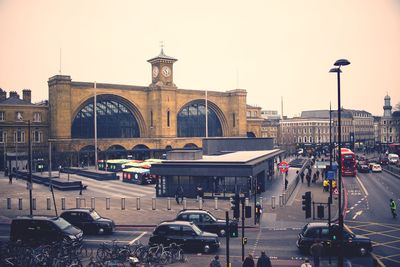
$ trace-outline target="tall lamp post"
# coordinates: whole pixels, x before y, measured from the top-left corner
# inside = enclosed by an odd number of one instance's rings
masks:
[[[338,59],[334,64],[335,68],[331,68],[330,72],[337,73],[338,97],[338,166],[338,182],[339,192],[338,196],[339,222],[339,239],[340,245],[339,249],[338,264],[339,267],[343,267],[344,262],[343,249],[344,242],[343,237],[344,220],[342,210],[342,176],[341,169],[342,171],[341,144],[341,102],[340,79],[341,67],[351,64],[348,60],[344,59]]]

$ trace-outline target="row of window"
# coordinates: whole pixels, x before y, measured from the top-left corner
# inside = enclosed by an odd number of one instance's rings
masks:
[[[26,141],[25,135],[26,137],[25,131],[21,129],[16,129],[18,130],[14,131],[13,139],[13,143],[25,143]],[[39,130],[36,129],[32,131],[32,142],[35,143],[42,143],[43,141],[43,132]],[[7,142],[7,132],[1,129],[0,130],[0,143],[4,143]]]
[[[29,120],[29,118],[24,118],[24,116],[23,112],[19,111],[18,111],[16,112],[15,113],[15,121]],[[32,122],[41,122],[42,120],[42,114],[39,112],[34,112],[33,115]],[[0,111],[0,121],[6,121],[6,112],[4,111]]]

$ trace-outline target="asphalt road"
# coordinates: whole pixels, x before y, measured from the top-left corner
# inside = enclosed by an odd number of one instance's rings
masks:
[[[346,216],[345,222],[355,234],[360,234],[370,237],[373,242],[373,252],[379,260],[387,266],[400,266],[400,225],[399,218],[393,220],[389,206],[389,199],[393,197],[399,204],[400,200],[400,179],[386,172],[381,173],[358,173],[356,178],[346,177],[344,179],[345,186],[348,192],[349,200],[348,206],[349,210]]]

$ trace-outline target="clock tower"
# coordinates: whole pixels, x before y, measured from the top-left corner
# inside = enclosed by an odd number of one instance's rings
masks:
[[[175,58],[168,56],[164,54],[163,48],[161,48],[161,51],[159,55],[147,61],[151,63],[152,69],[151,74],[152,72],[152,81],[151,85],[166,86],[175,86],[173,82],[173,63],[177,61]]]

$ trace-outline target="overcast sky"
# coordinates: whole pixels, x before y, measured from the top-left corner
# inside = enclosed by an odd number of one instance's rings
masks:
[[[239,88],[247,90],[247,103],[271,110],[281,110],[281,96],[284,103],[284,115],[292,116],[299,114],[302,110],[327,109],[331,100],[333,108],[337,108],[337,84],[336,75],[327,72],[338,58],[347,58],[352,64],[343,68],[342,79],[342,104],[345,108],[362,109],[377,115],[383,115],[383,99],[387,92],[391,97],[393,106],[400,101],[400,0],[262,0],[258,1],[212,0],[193,1],[189,0],[133,0],[121,1],[83,0],[0,0],[0,87],[7,91],[15,90],[21,94],[22,88],[31,88],[33,101],[48,99],[47,78],[59,73],[61,47],[61,72],[76,81],[93,81],[110,83],[148,86],[151,81],[151,68],[147,60],[159,54],[161,40],[165,45],[165,53],[178,59],[174,66],[174,81],[178,88],[223,91]]]

